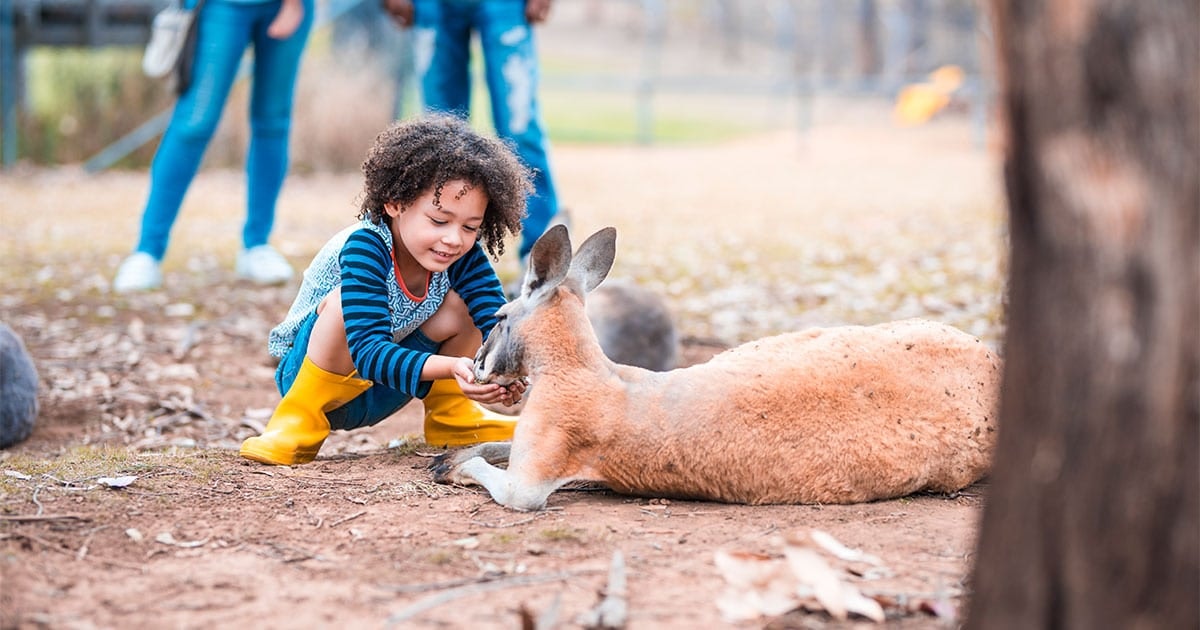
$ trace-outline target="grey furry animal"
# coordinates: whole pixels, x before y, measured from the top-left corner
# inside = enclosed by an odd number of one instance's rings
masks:
[[[9,326],[0,321],[0,448],[5,448],[24,440],[31,434],[38,411],[37,391],[38,387],[38,376],[34,365],[21,339]]]
[[[586,314],[606,355],[614,362],[660,372],[675,368],[678,361],[678,338],[672,316],[663,298],[656,293],[627,280],[611,279],[591,292],[586,303]]]

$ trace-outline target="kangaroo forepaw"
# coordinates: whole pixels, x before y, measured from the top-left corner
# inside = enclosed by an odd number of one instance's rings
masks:
[[[442,484],[450,484],[454,483],[450,477],[450,471],[454,468],[452,464],[446,460],[445,455],[439,455],[430,466],[434,482]]]
[[[434,457],[429,466],[432,472],[434,481],[438,483],[449,484],[463,484],[459,470],[463,462],[475,457],[479,447],[477,446],[471,448],[451,450]]]
[[[452,452],[453,451],[447,451],[432,458],[427,467],[429,469],[434,470],[447,465],[447,461]]]

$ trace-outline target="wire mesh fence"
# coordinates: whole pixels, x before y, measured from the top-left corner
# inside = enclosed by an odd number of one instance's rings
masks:
[[[538,28],[542,109],[553,142],[650,143],[717,140],[767,128],[806,129],[821,122],[814,112],[813,100],[829,95],[888,101],[941,67],[960,68],[962,78],[945,100],[974,117],[981,138],[991,91],[987,22],[974,1],[961,0],[557,0],[549,20]],[[144,167],[152,153],[153,141],[165,126],[171,100],[169,91],[139,74],[140,47],[73,49],[35,45],[27,31],[29,7],[48,0],[0,0],[10,63],[3,66],[5,166],[19,159],[40,163],[84,162],[93,171],[113,166]],[[319,5],[319,24],[310,41],[300,81],[294,125],[298,148],[295,164],[300,170],[354,169],[375,132],[394,119],[420,111],[419,85],[414,76],[411,32],[396,27],[375,0],[330,0]],[[240,163],[245,141],[245,86],[235,89],[207,163],[230,165]],[[486,128],[487,94],[479,78],[475,121]],[[72,23],[77,29],[98,28],[85,20]],[[83,0],[54,0],[59,3],[91,4]]]

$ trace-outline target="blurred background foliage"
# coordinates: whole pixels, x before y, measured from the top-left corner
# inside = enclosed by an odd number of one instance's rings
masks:
[[[983,118],[988,96],[986,64],[978,55],[986,28],[974,2],[963,0],[557,0],[549,22],[538,28],[542,73],[542,110],[553,143],[709,143],[764,130],[814,124],[811,101],[822,93],[876,100],[893,99],[904,85],[919,81],[938,66],[954,64],[965,69],[967,80],[955,103]],[[296,172],[355,171],[375,134],[394,119],[418,111],[408,33],[394,27],[373,0],[319,0],[319,24],[310,41],[299,81],[293,127],[293,167]],[[18,113],[19,160],[42,165],[82,163],[173,104],[173,95],[167,83],[142,76],[139,47],[76,48],[32,47],[21,58],[25,84]],[[247,83],[241,80],[235,87],[216,137],[206,156],[206,166],[241,168],[246,142]],[[115,168],[147,168],[157,143],[155,138],[114,163]],[[486,89],[477,75],[473,121],[482,129],[490,129]]]

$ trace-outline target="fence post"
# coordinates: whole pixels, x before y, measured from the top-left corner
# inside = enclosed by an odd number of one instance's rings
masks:
[[[18,82],[15,35],[14,0],[0,0],[0,115],[3,131],[3,145],[0,149],[2,156],[2,166],[6,169],[16,162],[17,155],[17,143],[18,127],[16,117]]]
[[[642,62],[636,89],[636,99],[637,141],[641,144],[651,144],[654,138],[653,121],[653,99],[659,71],[659,59],[665,35],[665,16],[666,10],[662,0],[643,0],[642,4],[646,20],[646,32],[643,41],[643,49]]]

